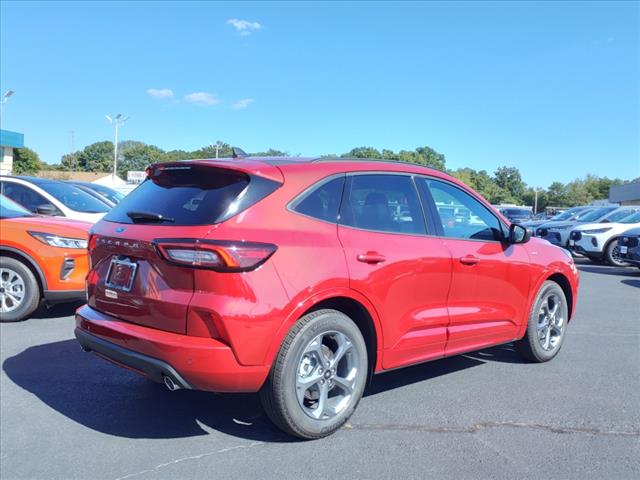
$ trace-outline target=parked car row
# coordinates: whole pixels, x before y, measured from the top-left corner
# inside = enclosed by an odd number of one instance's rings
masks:
[[[62,181],[44,178],[24,176],[0,176],[0,193],[35,214],[64,217],[94,223],[101,219],[110,209],[122,199],[123,195],[108,187],[88,182]]]
[[[86,182],[64,181],[22,176],[0,176],[0,320],[5,321],[15,321],[28,318],[42,302],[53,303],[85,299],[85,280],[88,269],[87,245],[89,229],[122,199],[123,195],[105,186]]]
[[[619,247],[619,241],[628,231],[636,227],[640,227],[640,206],[580,206],[568,210],[545,222],[525,222],[520,225],[532,229],[535,236],[542,238],[557,246],[568,249],[577,255],[583,256],[595,262],[603,261],[614,266],[625,266],[630,264],[627,258],[622,256]]]

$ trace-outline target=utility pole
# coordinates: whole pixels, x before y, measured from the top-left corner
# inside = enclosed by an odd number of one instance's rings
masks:
[[[110,124],[114,125],[115,132],[114,137],[114,155],[113,176],[114,184],[117,176],[117,170],[118,148],[118,131],[119,127],[125,123],[130,117],[122,117],[122,114],[119,113],[113,118],[107,115],[105,115]]]
[[[71,143],[71,153],[75,152],[75,131],[73,130],[70,131]]]
[[[218,159],[219,157],[219,150],[222,145],[222,142],[218,140],[215,144],[216,153],[216,157],[214,158]]]

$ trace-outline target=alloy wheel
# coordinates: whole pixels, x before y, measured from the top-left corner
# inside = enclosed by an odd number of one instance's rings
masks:
[[[4,267],[0,269],[0,313],[8,313],[14,311],[22,305],[26,294],[25,287],[25,281],[19,273],[9,268]]]
[[[559,296],[552,292],[543,298],[538,315],[537,331],[539,344],[546,351],[552,351],[556,349],[560,343],[564,330],[565,325],[564,310]]]
[[[358,361],[358,356],[354,353],[355,346],[349,337],[343,333],[335,331],[329,331],[318,335],[308,343],[302,352],[296,373],[296,391],[298,402],[303,411],[310,417],[317,420],[323,420],[335,417],[345,409],[351,402],[359,377],[361,367]]]

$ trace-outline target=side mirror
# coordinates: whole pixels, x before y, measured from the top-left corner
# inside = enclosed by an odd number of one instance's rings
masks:
[[[58,212],[57,208],[54,205],[50,204],[43,204],[36,207],[36,212],[41,215],[50,216],[55,216]]]
[[[520,244],[528,242],[532,235],[532,231],[518,224],[511,224],[509,231],[509,242],[512,244]]]

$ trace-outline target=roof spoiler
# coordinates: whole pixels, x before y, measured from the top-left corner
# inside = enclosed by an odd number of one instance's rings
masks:
[[[235,158],[244,158],[248,157],[248,154],[240,148],[236,147],[232,147],[232,157]]]

